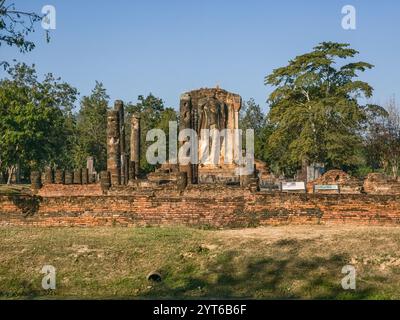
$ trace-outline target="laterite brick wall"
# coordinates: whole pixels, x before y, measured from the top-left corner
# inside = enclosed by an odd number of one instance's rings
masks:
[[[67,195],[68,196],[95,196],[102,195],[102,190],[100,184],[88,184],[84,185],[74,184],[70,185],[58,184],[46,184],[38,191],[38,195],[42,197],[58,197]]]
[[[186,192],[171,195],[152,192],[144,192],[133,195],[52,196],[40,197],[18,196],[0,196],[0,225],[72,226],[121,225],[129,226],[134,225],[185,225],[209,227],[245,227],[272,224],[292,223],[294,224],[307,223],[400,224],[400,197],[392,195],[372,195],[358,194],[354,195],[292,194],[277,193],[273,194],[243,192],[223,192],[215,193],[211,190],[198,193],[194,189]]]

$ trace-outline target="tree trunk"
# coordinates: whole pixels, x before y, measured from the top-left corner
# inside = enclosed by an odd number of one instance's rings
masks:
[[[393,164],[392,167],[392,175],[395,180],[397,180],[398,174],[398,166],[395,164]]]
[[[8,174],[7,185],[10,185],[12,181],[13,174],[15,169],[15,166],[10,166],[12,167],[9,167],[7,171],[8,171]]]

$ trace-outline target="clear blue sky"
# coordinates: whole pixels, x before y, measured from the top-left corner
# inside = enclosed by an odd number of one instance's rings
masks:
[[[295,56],[309,51],[320,41],[348,42],[361,53],[359,58],[375,65],[374,69],[366,72],[361,79],[369,82],[376,90],[372,102],[385,103],[393,94],[400,98],[400,1],[396,0],[328,0],[232,1],[212,0],[193,1],[187,0],[130,1],[70,0],[15,0],[18,7],[39,11],[45,4],[55,5],[57,12],[57,29],[51,32],[51,42],[46,44],[40,24],[30,38],[36,41],[38,47],[30,53],[21,55],[14,49],[2,47],[1,59],[13,59],[36,64],[39,74],[51,72],[77,87],[82,96],[89,94],[96,80],[103,81],[112,100],[120,98],[126,101],[136,101],[138,95],[151,92],[165,100],[167,106],[178,107],[180,93],[202,87],[214,87],[217,83],[223,88],[241,94],[244,99],[254,98],[265,110],[267,94],[272,90],[264,85],[264,76],[276,68],[284,65]],[[341,28],[341,8],[349,3],[357,8],[357,30],[347,31]]]

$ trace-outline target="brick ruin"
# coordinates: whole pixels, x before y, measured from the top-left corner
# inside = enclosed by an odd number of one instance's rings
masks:
[[[145,175],[140,171],[141,137],[140,114],[134,114],[125,125],[124,103],[118,99],[107,115],[107,170],[97,174],[94,170],[93,159],[88,159],[87,168],[74,170],[46,169],[44,173],[31,172],[31,194],[16,196],[0,195],[0,225],[77,226],[108,225],[153,225],[174,224],[221,227],[252,226],[283,223],[313,223],[352,222],[364,224],[400,224],[400,182],[376,173],[368,175],[364,180],[357,179],[340,170],[332,170],[315,180],[307,183],[304,192],[281,192],[279,186],[284,180],[273,175],[263,161],[255,160],[255,172],[249,176],[237,176],[235,170],[239,165],[236,160],[242,151],[234,148],[232,156],[234,160],[232,164],[190,164],[182,165],[172,161]],[[232,131],[239,127],[240,96],[218,88],[189,91],[181,96],[180,105],[181,129],[189,128],[199,133],[204,128],[228,129],[228,139],[238,139]],[[316,185],[333,186],[338,188],[315,189]],[[130,138],[126,137],[125,126],[130,125]],[[219,150],[220,161],[227,154]],[[202,152],[200,142],[198,153]]]

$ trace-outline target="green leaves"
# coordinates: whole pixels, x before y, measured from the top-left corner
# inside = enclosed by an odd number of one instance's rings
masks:
[[[354,79],[359,73],[372,68],[371,64],[364,62],[353,62],[340,66],[341,60],[354,57],[359,52],[350,48],[348,44],[329,42],[324,42],[315,47],[313,51],[297,57],[289,62],[287,66],[276,69],[265,78],[265,84],[276,87],[269,97],[270,109],[267,120],[274,129],[268,140],[270,151],[274,162],[279,164],[280,169],[284,171],[286,167],[300,166],[304,163],[322,162],[329,166],[337,167],[354,164],[360,159],[356,156],[361,140],[359,136],[359,130],[370,115],[365,110],[357,101],[361,98],[370,98],[373,93],[373,89],[368,83]]]
[[[243,137],[245,137],[245,133],[247,129],[254,129],[255,147],[255,157],[259,159],[265,159],[265,156],[263,150],[265,147],[265,142],[270,131],[266,130],[266,120],[265,116],[262,112],[260,107],[252,97],[251,99],[242,105],[240,112],[240,116],[239,123],[240,127],[243,131]],[[245,148],[245,141],[243,141],[243,145]]]
[[[70,132],[67,125],[67,121],[78,91],[67,84],[55,79],[51,75],[47,75],[42,83],[38,81],[34,66],[28,66],[24,64],[18,64],[9,70],[9,79],[0,80],[0,148],[1,170],[3,171],[18,164],[28,171],[33,168],[37,168],[61,162],[60,157],[64,148]]]
[[[90,95],[82,98],[79,112],[77,116],[76,127],[73,143],[73,160],[75,167],[85,167],[86,163],[87,157],[92,156],[94,157],[96,169],[99,172],[107,169],[107,151],[106,140],[107,118],[107,113],[109,101],[109,97],[102,83],[96,81],[96,84]]]

